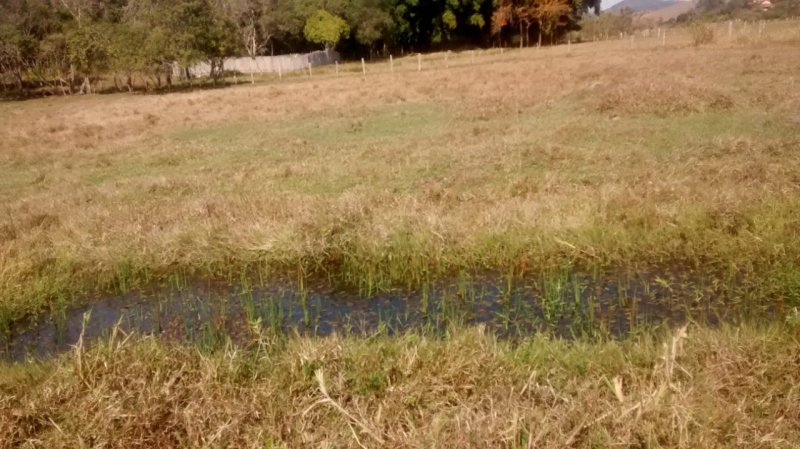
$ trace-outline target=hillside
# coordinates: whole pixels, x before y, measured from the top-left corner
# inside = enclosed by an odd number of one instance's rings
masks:
[[[657,21],[666,21],[677,18],[677,17],[694,9],[696,5],[693,1],[678,1],[670,5],[656,10],[654,10],[645,12],[641,17],[643,19]]]
[[[621,11],[624,9],[629,9],[635,11],[653,11],[662,9],[678,3],[683,3],[679,0],[624,0],[608,9],[608,11],[614,12]]]

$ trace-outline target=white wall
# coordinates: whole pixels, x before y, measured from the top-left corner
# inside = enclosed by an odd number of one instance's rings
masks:
[[[256,73],[271,73],[307,70],[309,63],[313,66],[328,65],[340,60],[340,55],[331,49],[324,51],[318,51],[306,54],[302,54],[271,56],[259,56],[255,58],[246,57],[228,58],[224,59],[224,71],[234,71],[245,74]],[[190,66],[189,71],[193,77],[208,76],[210,72],[210,66],[206,61]],[[180,67],[176,65],[174,72],[177,78],[182,75]]]

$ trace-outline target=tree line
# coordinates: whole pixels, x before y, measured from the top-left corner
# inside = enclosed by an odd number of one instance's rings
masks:
[[[350,57],[395,54],[465,46],[531,45],[531,38],[539,44],[551,42],[561,34],[575,28],[581,16],[590,9],[599,10],[599,0],[0,0],[0,78],[4,88],[24,89],[28,86],[48,87],[65,93],[92,92],[92,80],[112,73],[119,89],[133,89],[133,76],[147,77],[157,86],[172,84],[174,62],[185,67],[201,61],[209,62],[214,81],[223,75],[225,57],[282,54],[333,48]]]

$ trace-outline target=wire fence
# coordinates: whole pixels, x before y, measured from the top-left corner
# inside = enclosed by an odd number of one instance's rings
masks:
[[[590,40],[573,41],[567,38],[556,45],[478,49],[462,51],[448,51],[422,54],[415,53],[389,57],[373,61],[353,61],[305,73],[304,76],[358,76],[365,77],[383,74],[397,74],[466,67],[502,61],[557,58],[596,52],[600,50],[607,51],[658,51],[696,46],[692,26],[676,26],[672,25],[641,29],[631,33],[597,36]],[[771,42],[800,42],[800,20],[793,18],[784,20],[754,21],[744,21],[738,20],[717,22],[705,24],[713,32],[713,40],[704,44],[712,47],[757,46]]]

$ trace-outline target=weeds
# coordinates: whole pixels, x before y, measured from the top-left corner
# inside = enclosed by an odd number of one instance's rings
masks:
[[[0,387],[5,399],[0,402],[0,439],[7,447],[29,443],[52,447],[70,447],[83,441],[107,447],[186,447],[209,443],[230,447],[248,447],[269,441],[280,446],[393,447],[472,447],[530,445],[537,447],[586,447],[641,444],[643,440],[670,447],[690,446],[727,447],[733,445],[787,447],[798,438],[797,392],[798,346],[791,334],[779,327],[744,327],[713,330],[691,327],[671,333],[641,335],[634,341],[572,342],[534,338],[512,346],[475,329],[455,330],[445,339],[433,339],[420,334],[364,340],[339,337],[320,339],[294,338],[279,344],[261,337],[252,350],[239,350],[224,345],[208,353],[146,339],[130,338],[120,333],[91,350],[80,348],[46,364],[0,370]]]
[[[693,45],[696,46],[707,45],[713,43],[714,39],[714,31],[708,24],[696,21],[689,25],[689,31]]]
[[[708,323],[772,320],[782,321],[795,305],[790,296],[765,287],[761,278],[751,279],[741,273],[697,272],[664,267],[635,272],[595,272],[589,275],[563,267],[536,279],[516,278],[510,273],[489,276],[462,272],[449,282],[432,282],[415,291],[396,290],[363,297],[354,292],[331,290],[323,283],[300,277],[297,285],[253,287],[246,283],[229,286],[197,286],[177,292],[168,289],[137,295],[111,297],[95,304],[102,311],[87,337],[91,340],[105,335],[120,321],[125,331],[159,335],[167,339],[208,349],[229,341],[244,344],[255,323],[274,336],[346,334],[365,336],[423,331],[431,335],[443,335],[449,328],[482,324],[488,331],[504,338],[516,339],[539,332],[571,338],[594,336],[626,337],[661,327],[671,327],[687,322]],[[29,345],[34,345],[39,356],[58,353],[73,344],[84,308],[72,308],[62,300],[46,321],[31,321],[26,327],[10,333],[5,343],[5,357],[17,360],[27,358]]]

